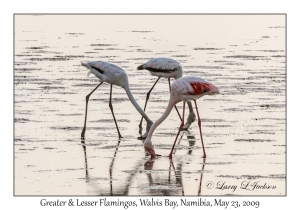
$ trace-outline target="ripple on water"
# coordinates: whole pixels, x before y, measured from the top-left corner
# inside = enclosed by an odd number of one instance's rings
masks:
[[[238,176],[226,175],[220,175],[216,177],[226,178],[243,179],[262,179],[260,178],[267,179],[286,179],[286,175],[284,174],[271,174],[267,176],[257,175],[242,175]]]
[[[264,139],[236,139],[233,141],[242,142],[271,142],[276,140]]]

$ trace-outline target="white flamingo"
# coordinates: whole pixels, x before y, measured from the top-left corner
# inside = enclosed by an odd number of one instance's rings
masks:
[[[200,136],[203,150],[203,158],[206,158],[206,155],[202,135],[201,126],[201,122],[196,101],[199,98],[206,95],[210,95],[219,94],[219,89],[211,83],[199,77],[191,76],[187,76],[178,79],[174,81],[171,87],[171,92],[169,102],[167,107],[164,113],[152,126],[144,143],[144,147],[147,152],[153,157],[157,156],[156,155],[151,139],[152,135],[154,131],[157,127],[159,125],[167,118],[170,113],[172,109],[178,102],[183,101],[183,108],[182,121],[169,156],[169,158],[172,158],[173,150],[179,134],[182,127],[183,127],[184,123],[185,102],[188,101],[193,100],[195,104],[196,109],[198,118],[198,124],[200,132]]]
[[[154,58],[141,65],[136,69],[141,70],[147,69],[153,76],[157,76],[158,78],[147,94],[144,109],[145,112],[147,104],[150,94],[156,84],[161,77],[168,78],[169,85],[169,89],[171,92],[170,78],[174,77],[175,81],[176,79],[181,78],[183,73],[181,64],[177,61],[173,59],[169,58],[159,57],[161,58]],[[182,128],[183,130],[187,130],[190,126],[195,120],[195,114],[193,110],[191,102],[187,102],[189,109],[189,115],[185,124]],[[175,108],[179,116],[180,120],[182,120],[177,108],[175,104]],[[139,126],[141,127],[143,118],[142,116]]]
[[[142,138],[146,138],[147,135],[150,128],[153,123],[134,99],[129,86],[128,82],[128,78],[126,72],[120,67],[114,64],[108,62],[100,61],[93,61],[91,62],[81,62],[82,65],[89,69],[88,76],[91,72],[92,73],[101,80],[100,84],[92,91],[86,96],[86,104],[85,117],[84,126],[81,134],[81,138],[84,139],[85,135],[87,115],[88,104],[89,98],[94,91],[104,82],[111,84],[110,91],[109,107],[110,107],[116,127],[118,132],[119,138],[122,138],[115,117],[113,110],[113,107],[111,102],[112,90],[113,85],[116,85],[122,87],[126,92],[130,101],[137,110],[143,117],[147,121],[147,125],[146,132],[142,137]]]

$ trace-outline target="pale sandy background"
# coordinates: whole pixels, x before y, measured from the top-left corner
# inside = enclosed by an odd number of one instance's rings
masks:
[[[15,20],[15,66],[14,77],[15,89],[14,188],[15,195],[226,195],[286,195],[286,189],[286,100],[285,15],[279,15],[61,15],[16,15]],[[152,57],[173,57],[181,62],[185,75],[196,75],[204,78],[218,86],[223,94],[198,100],[199,111],[202,118],[203,134],[207,155],[206,161],[202,160],[202,149],[197,125],[193,124],[188,132],[183,132],[172,163],[166,156],[149,163],[138,136],[138,125],[140,117],[128,100],[124,90],[118,87],[113,89],[113,105],[123,138],[119,141],[108,105],[109,85],[103,85],[93,95],[90,100],[85,144],[81,144],[80,137],[84,119],[85,97],[98,83],[98,79],[86,76],[87,70],[80,65],[80,60],[103,60],[115,63],[124,68],[128,75],[131,89],[138,103],[143,106],[146,94],[156,79],[146,71],[137,71],[136,67]],[[153,140],[159,154],[167,155],[173,142],[180,122],[176,113],[172,112],[170,116],[154,133]],[[162,114],[167,105],[169,94],[166,80],[162,79],[152,93],[146,113],[154,121]],[[245,190],[239,188],[243,182],[264,184],[277,187],[275,189]],[[235,191],[227,189],[221,190],[215,188],[218,182],[239,186]],[[210,189],[205,186],[210,182],[214,183],[214,188]]]

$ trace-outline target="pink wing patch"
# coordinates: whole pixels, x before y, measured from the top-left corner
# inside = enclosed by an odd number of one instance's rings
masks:
[[[195,95],[199,95],[204,93],[207,92],[211,91],[211,86],[212,84],[197,82],[193,82],[191,83],[190,83],[192,87],[194,90],[193,94],[192,92],[191,94]],[[217,89],[214,85],[213,87]]]

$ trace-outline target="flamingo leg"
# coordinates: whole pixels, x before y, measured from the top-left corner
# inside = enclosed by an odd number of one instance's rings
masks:
[[[179,128],[177,135],[174,142],[173,146],[169,155],[169,158],[172,159],[172,156],[174,148],[180,132],[184,124],[184,119],[185,105],[185,101],[183,101],[183,108],[182,121]]]
[[[146,109],[147,103],[150,96],[150,94],[156,84],[160,78],[159,76],[158,78],[151,88],[148,92],[146,98],[145,104],[144,107],[144,112]],[[140,121],[139,127],[140,129],[140,134],[141,132],[143,118],[143,115]]]
[[[179,138],[177,145],[179,145],[183,137],[184,133],[183,132]],[[176,148],[174,148],[174,150],[173,154],[177,153],[176,152]]]
[[[175,108],[180,119],[181,121],[182,119],[179,113],[177,106],[175,104]],[[168,78],[169,86],[170,93],[171,93],[171,89],[170,78]]]
[[[203,141],[201,127],[201,122],[199,114],[197,104],[195,99],[194,101],[197,113],[198,119],[198,124],[200,132],[201,141],[203,150],[203,158],[206,158],[206,155]]]
[[[123,138],[122,137],[119,130],[115,117],[112,104],[111,102],[112,90],[112,86],[113,86],[111,83],[110,94],[109,106],[112,113],[115,124],[118,132],[119,138]]]
[[[84,139],[85,137],[86,126],[87,114],[88,104],[89,98],[92,94],[103,82],[102,82],[97,86],[95,87],[97,88],[92,89],[94,90],[90,92],[86,97],[86,102],[85,117],[84,125],[81,135],[81,139]]]

